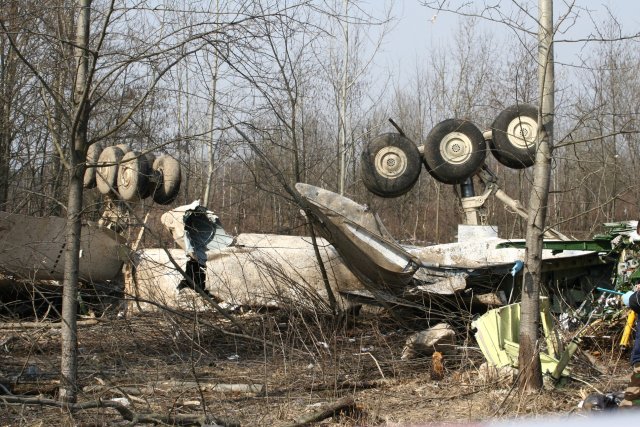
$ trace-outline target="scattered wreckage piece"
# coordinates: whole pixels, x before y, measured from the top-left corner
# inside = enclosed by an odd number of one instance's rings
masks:
[[[26,279],[49,280],[62,280],[64,276],[64,252],[66,244],[66,219],[59,217],[37,217],[0,212],[0,270]],[[121,236],[111,230],[99,227],[91,222],[82,225],[79,271],[79,280],[101,282],[115,279],[120,274],[123,263],[129,256],[129,250]]]
[[[601,411],[617,409],[622,401],[624,400],[624,392],[617,392],[604,394],[595,392],[588,395],[579,403],[578,407],[584,411]]]
[[[364,282],[370,282],[381,290],[401,289],[410,283],[414,274],[420,266],[420,261],[401,247],[393,238],[376,215],[370,209],[336,193],[304,183],[299,183],[294,187],[309,204],[310,211],[320,221],[320,233],[331,242],[356,276]]]
[[[498,369],[508,366],[518,368],[520,317],[520,302],[491,310],[472,322],[472,328],[476,329],[475,336],[477,342],[488,363]],[[567,366],[571,355],[576,351],[576,346],[569,346],[561,353],[562,344],[555,332],[555,323],[550,313],[548,297],[541,297],[540,302],[541,323],[543,327],[546,349],[540,352],[540,359],[543,374],[548,374],[558,380],[561,376],[569,376],[571,371]]]
[[[408,338],[403,349],[401,359],[403,360],[412,359],[418,356],[430,356],[436,352],[446,355],[452,355],[457,352],[456,345],[456,332],[451,326],[445,323],[439,323],[428,329],[415,333]]]

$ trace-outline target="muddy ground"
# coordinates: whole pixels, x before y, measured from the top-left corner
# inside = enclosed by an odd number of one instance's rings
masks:
[[[78,334],[78,358],[79,403],[113,398],[138,414],[156,413],[166,416],[212,414],[220,422],[245,426],[287,426],[345,397],[354,398],[355,407],[322,421],[321,425],[345,426],[362,425],[403,425],[440,422],[462,422],[552,414],[574,415],[582,397],[595,389],[604,391],[623,390],[629,374],[628,354],[618,348],[617,342],[623,319],[608,325],[585,340],[573,363],[576,378],[538,393],[520,394],[510,381],[479,376],[479,368],[484,360],[470,332],[458,324],[459,355],[444,357],[445,371],[442,380],[431,380],[432,361],[430,357],[401,360],[404,343],[411,333],[427,326],[424,319],[416,317],[400,325],[384,311],[365,309],[357,316],[334,320],[330,316],[279,310],[267,312],[249,311],[233,314],[241,330],[219,314],[193,311],[119,314],[111,310],[95,318],[84,318]],[[60,361],[60,328],[47,322],[52,316],[45,319],[4,317],[0,325],[0,381],[14,392],[42,398],[56,399]],[[61,425],[88,426],[131,425],[116,410],[107,408],[85,409],[72,412],[53,407],[0,403],[0,426],[32,426]]]

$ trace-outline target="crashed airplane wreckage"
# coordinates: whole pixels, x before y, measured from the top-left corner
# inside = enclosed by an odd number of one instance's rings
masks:
[[[86,283],[117,283],[122,277],[123,265],[132,258],[132,250],[120,232],[128,227],[129,213],[124,206],[124,202],[135,202],[148,197],[158,204],[165,205],[172,203],[179,193],[181,182],[181,170],[178,161],[167,155],[156,156],[152,153],[143,153],[133,150],[127,143],[104,148],[100,143],[90,145],[87,155],[87,167],[85,172],[83,186],[88,189],[95,188],[104,196],[104,212],[98,222],[84,221],[81,231],[78,275],[80,281]],[[46,217],[35,217],[0,211],[0,271],[4,276],[0,285],[20,286],[14,279],[32,281],[59,281],[64,279],[64,253],[66,246],[66,218],[52,216]]]
[[[405,307],[426,310],[434,298],[440,305],[481,311],[515,301],[518,291],[512,288],[516,281],[511,274],[515,264],[525,256],[523,249],[498,246],[512,242],[497,237],[491,228],[481,227],[482,236],[467,233],[463,240],[456,243],[423,247],[408,246],[397,243],[385,228],[378,216],[366,207],[330,191],[300,182],[295,186],[318,223],[322,236],[317,242],[332,290],[344,308],[354,303],[378,304],[389,308]],[[327,300],[327,293],[310,237],[261,234],[241,234],[233,239],[225,232],[216,216],[195,204],[175,209],[162,215],[161,222],[171,231],[175,241],[182,249],[145,249],[138,251],[135,257],[135,286],[129,292],[139,298],[141,308],[149,307],[148,302],[179,306],[185,291],[177,291],[182,277],[174,265],[184,266],[187,262],[184,218],[186,213],[199,210],[202,217],[198,232],[209,235],[206,254],[206,287],[218,299],[231,305],[250,306],[275,306],[286,304],[311,307]],[[564,283],[571,280],[574,287],[586,293],[601,280],[609,279],[607,269],[595,251],[565,250],[560,252],[544,250],[543,272],[547,277]]]
[[[83,224],[79,276],[83,282],[105,283],[122,287],[122,272],[125,267],[124,291],[132,309],[147,310],[162,306],[190,308],[207,306],[199,294],[185,285],[185,274],[205,285],[209,296],[230,306],[328,307],[328,294],[318,253],[330,288],[341,308],[361,303],[380,305],[392,311],[399,308],[419,310],[432,317],[447,311],[485,312],[492,307],[503,307],[501,314],[488,312],[479,329],[478,339],[486,356],[494,365],[513,364],[515,324],[494,319],[517,316],[521,273],[524,250],[522,241],[499,239],[495,228],[488,225],[480,210],[488,197],[493,195],[521,216],[527,216],[523,207],[500,190],[495,175],[484,165],[487,144],[498,161],[507,167],[519,169],[533,165],[537,111],[529,106],[512,106],[501,113],[485,135],[469,122],[449,119],[433,127],[424,145],[417,145],[403,134],[384,134],[372,140],[362,153],[362,180],[369,191],[381,197],[395,197],[410,191],[424,165],[432,177],[445,184],[460,185],[465,224],[458,227],[458,242],[421,247],[399,244],[386,229],[378,216],[367,207],[327,190],[303,183],[295,185],[302,206],[321,234],[314,247],[311,237],[256,234],[227,235],[216,215],[197,202],[162,214],[161,222],[171,233],[178,249],[128,247],[118,232],[126,226],[119,200],[134,201],[151,196],[157,204],[170,204],[180,188],[180,165],[169,156],[154,157],[129,150],[128,146],[92,147],[87,157],[86,189],[96,186],[105,196],[109,207],[98,224]],[[65,218],[34,218],[0,212],[0,270],[10,282],[13,277],[35,280],[62,280],[64,272]],[[609,248],[572,241],[552,230],[546,230],[542,270],[548,296],[544,306],[559,313],[565,305],[576,307],[597,287],[609,288],[613,261],[605,257]],[[482,194],[476,197],[472,179],[475,175],[485,188]],[[189,273],[197,246],[199,271]],[[564,370],[550,359],[556,377]],[[545,330],[554,328],[547,321]]]
[[[402,245],[394,240],[375,213],[366,207],[335,193],[306,184],[297,184],[296,188],[307,202],[323,236],[317,242],[332,290],[344,308],[352,302],[378,304],[390,308],[403,306],[424,309],[434,297],[442,304],[451,303],[451,308],[484,309],[509,303],[518,299],[517,280],[511,274],[513,267],[524,255],[524,249],[502,246],[515,242],[497,237],[489,226],[461,226],[461,242],[421,247]],[[183,278],[176,266],[184,268],[188,259],[186,251],[184,216],[199,207],[199,232],[208,236],[206,255],[206,288],[219,299],[231,305],[250,306],[276,306],[286,304],[313,307],[327,300],[327,292],[310,237],[263,234],[240,234],[234,238],[225,232],[216,216],[196,203],[166,212],[160,221],[172,234],[180,249],[148,248],[132,252],[121,236],[110,229],[89,223],[83,226],[80,262],[80,280],[87,282],[116,281],[125,261],[132,260],[134,274],[125,291],[140,302],[135,306],[146,310],[156,305],[181,306],[183,294],[198,294],[188,289],[178,292],[178,285]],[[37,218],[0,212],[0,267],[9,274],[35,280],[61,280],[63,276],[64,218]],[[543,272],[548,279],[585,294],[609,279],[607,267],[594,251],[572,250],[556,251],[544,250]],[[477,227],[483,235],[477,236]]]
[[[518,105],[504,110],[495,120],[490,131],[482,133],[469,121],[449,119],[437,124],[422,145],[417,145],[402,133],[381,135],[370,142],[362,154],[362,180],[369,191],[382,197],[396,197],[409,191],[417,180],[423,164],[435,180],[461,187],[464,224],[459,227],[458,242],[422,247],[402,245],[394,240],[375,213],[354,201],[318,187],[300,183],[295,186],[304,207],[324,237],[316,242],[332,290],[344,308],[355,302],[377,304],[390,308],[405,306],[425,310],[435,298],[442,307],[480,311],[517,301],[520,281],[517,269],[524,258],[524,250],[497,236],[497,230],[485,224],[480,211],[487,198],[492,194],[522,216],[526,215],[519,202],[510,199],[497,185],[497,180],[484,164],[488,146],[498,161],[509,168],[523,168],[532,165],[538,113],[532,106]],[[96,187],[106,197],[109,207],[98,224],[87,224],[83,227],[79,277],[85,282],[108,282],[117,279],[125,262],[132,266],[124,292],[139,301],[135,306],[144,310],[156,305],[180,306],[189,289],[179,291],[191,244],[185,234],[187,214],[199,220],[191,233],[204,247],[200,262],[205,266],[206,288],[218,299],[231,305],[272,306],[287,304],[316,306],[327,301],[327,290],[311,237],[258,234],[227,235],[216,216],[197,203],[168,211],[160,220],[171,233],[179,249],[127,247],[116,232],[124,228],[117,211],[119,200],[134,201],[149,197],[159,204],[172,203],[180,187],[180,164],[167,155],[158,157],[133,151],[125,145],[104,148],[93,144],[87,155],[86,189]],[[34,218],[2,213],[0,217],[0,270],[17,277],[47,280],[63,279],[64,218]],[[543,273],[550,292],[572,290],[563,298],[571,303],[581,300],[596,286],[609,286],[611,264],[604,263],[596,250],[544,250]],[[475,175],[484,185],[484,193],[476,197],[471,179]],[[545,237],[556,240],[567,239],[550,229]]]

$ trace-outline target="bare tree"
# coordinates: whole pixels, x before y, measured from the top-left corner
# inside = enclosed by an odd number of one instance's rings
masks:
[[[72,112],[73,116],[71,138],[68,157],[69,189],[67,205],[67,216],[65,262],[65,269],[63,289],[63,308],[62,315],[64,326],[61,331],[62,340],[61,363],[62,384],[60,390],[60,399],[65,402],[76,402],[77,350],[77,296],[82,206],[83,180],[85,168],[84,162],[87,150],[87,136],[90,108],[89,90],[91,78],[89,74],[89,33],[91,13],[91,0],[81,0],[78,5],[79,11],[77,21],[74,55],[76,63],[75,85],[72,100],[73,108]]]
[[[215,164],[217,148],[215,128],[215,122],[217,110],[217,97],[218,79],[220,68],[220,59],[217,53],[213,51],[213,61],[209,60],[211,77],[211,100],[210,104],[209,137],[208,151],[209,157],[207,176],[203,198],[203,204],[207,207],[213,192],[213,181],[215,170]],[[219,18],[220,10],[220,1],[216,0],[215,16]],[[215,24],[218,25],[217,19]]]
[[[355,169],[356,159],[356,142],[363,137],[357,131],[362,128],[363,116],[370,115],[373,101],[377,96],[375,92],[385,90],[375,87],[369,80],[375,59],[379,55],[392,21],[389,10],[383,11],[379,17],[366,13],[358,0],[341,0],[329,3],[325,12],[328,19],[327,25],[332,35],[337,33],[339,37],[325,39],[316,47],[319,64],[324,70],[326,82],[332,89],[335,116],[329,124],[337,128],[336,172],[338,193],[345,194],[350,180],[350,169]],[[384,76],[378,75],[378,79],[384,82]],[[320,50],[329,54],[321,55]]]
[[[536,145],[536,155],[533,173],[533,183],[529,201],[527,226],[524,276],[522,293],[519,344],[520,388],[536,390],[542,388],[542,376],[538,341],[540,322],[540,290],[542,283],[542,258],[543,238],[546,221],[551,165],[551,152],[553,144],[554,92],[554,67],[553,44],[554,31],[553,18],[553,6],[551,0],[539,0],[538,77],[540,99],[539,124]]]

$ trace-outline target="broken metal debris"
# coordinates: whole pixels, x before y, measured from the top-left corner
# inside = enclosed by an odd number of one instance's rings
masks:
[[[520,304],[517,303],[491,310],[472,322],[472,327],[476,330],[475,335],[478,344],[487,361],[496,368],[501,368],[507,366],[518,368],[520,317]],[[543,338],[547,348],[540,352],[540,357],[543,374],[549,374],[559,379],[559,374],[566,376],[570,375],[570,369],[566,367],[570,357],[577,348],[569,347],[561,354],[561,343],[555,333],[555,324],[549,310],[549,303],[548,298],[541,298],[540,305],[540,313],[544,334]]]
[[[367,207],[330,191],[306,184],[298,183],[296,188],[308,203],[310,212],[317,220],[321,233],[335,248],[346,264],[361,282],[365,290],[346,290],[342,293],[361,302],[376,303],[392,307],[397,305],[408,306],[420,305],[424,307],[426,302],[436,295],[441,298],[447,296],[466,302],[468,308],[475,302],[479,302],[477,295],[490,294],[483,300],[491,305],[503,304],[505,299],[496,291],[499,286],[505,286],[504,279],[516,261],[524,258],[523,248],[500,248],[500,244],[508,241],[497,237],[495,228],[488,226],[460,226],[460,234],[464,240],[454,243],[421,247],[402,245],[395,241],[376,214]],[[567,250],[556,253],[547,249],[543,254],[543,272],[560,280],[584,281],[594,282],[592,275],[598,277],[603,264],[595,251]]]
[[[609,393],[605,394],[599,393],[591,393],[580,402],[578,406],[585,411],[600,411],[609,410],[617,408],[620,403],[624,398],[623,393],[617,392],[619,393]]]
[[[401,360],[413,359],[418,356],[431,356],[436,352],[447,355],[451,355],[457,353],[456,344],[456,332],[451,326],[445,323],[439,323],[428,329],[415,333],[408,338],[402,352]]]

